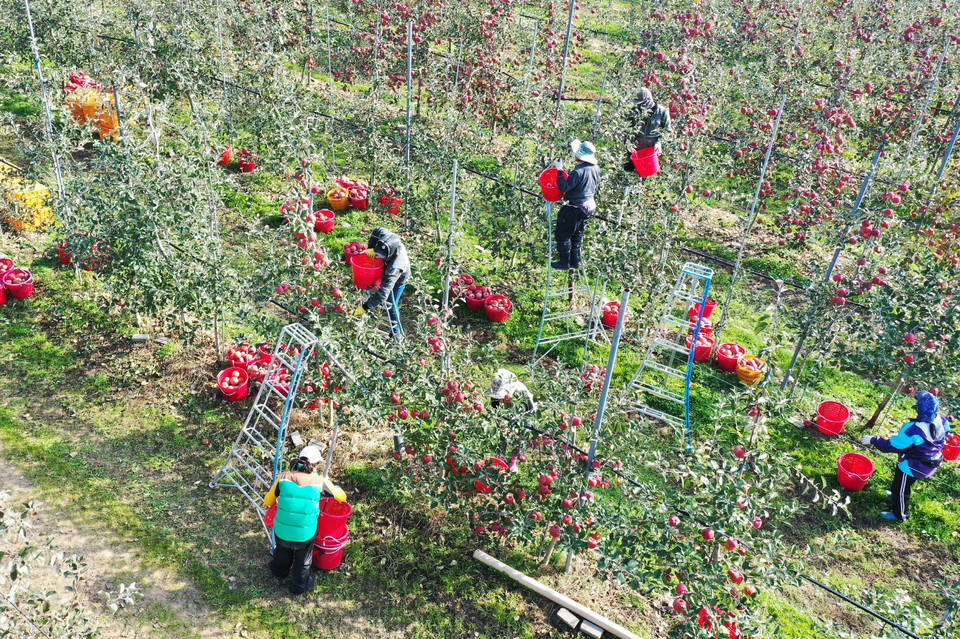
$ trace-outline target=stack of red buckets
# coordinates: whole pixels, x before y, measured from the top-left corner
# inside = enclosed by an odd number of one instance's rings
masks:
[[[320,511],[313,555],[313,566],[319,569],[330,570],[339,567],[342,561],[343,550],[349,538],[347,523],[353,508],[346,502],[339,502],[331,498],[322,498],[319,503]]]

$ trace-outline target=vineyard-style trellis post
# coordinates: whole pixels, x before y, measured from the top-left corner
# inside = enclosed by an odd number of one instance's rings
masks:
[[[720,319],[715,327],[713,336],[715,343],[719,343],[720,334],[726,319],[736,282],[742,268],[742,259],[748,237],[755,219],[758,201],[771,155],[775,144],[784,110],[786,96],[783,95],[777,113],[777,118],[769,142],[748,217],[741,240],[722,309]]]
[[[335,173],[338,173],[337,169],[336,150],[336,142],[335,138],[332,134],[333,128],[333,118],[334,96],[335,84],[332,69],[332,52],[331,37],[330,33],[331,29],[331,25],[329,9],[329,4],[326,7],[326,34],[328,54],[328,73],[330,84],[328,92],[328,99],[330,115],[327,119],[328,125],[328,131],[330,132],[331,144],[332,162]]]
[[[559,117],[560,108],[563,95],[565,73],[569,51],[572,26],[576,4],[576,0],[568,0],[569,4],[569,9],[565,43],[559,82],[556,107],[555,118]]]

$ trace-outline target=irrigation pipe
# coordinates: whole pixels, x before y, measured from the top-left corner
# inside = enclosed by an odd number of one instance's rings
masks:
[[[575,601],[487,554],[478,548],[473,554],[473,558],[506,575],[520,584],[573,612],[583,619],[622,639],[640,639],[638,635],[596,613]]]

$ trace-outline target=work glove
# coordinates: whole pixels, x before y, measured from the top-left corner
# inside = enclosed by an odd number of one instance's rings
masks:
[[[559,171],[563,171],[563,161],[561,158],[557,158],[552,165],[555,168]]]
[[[358,316],[362,315],[365,311],[365,310],[362,306],[358,306],[354,312],[353,315]]]
[[[662,153],[662,146],[659,142],[655,144],[655,151],[658,156],[663,154]]]
[[[376,256],[375,254],[375,250],[369,247],[366,251],[367,256],[372,259]]]
[[[862,444],[867,445],[872,445],[872,436],[870,435],[864,435],[861,440]]]

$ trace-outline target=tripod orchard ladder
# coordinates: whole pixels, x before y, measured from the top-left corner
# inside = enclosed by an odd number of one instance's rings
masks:
[[[286,429],[305,370],[312,355],[319,345],[318,338],[298,322],[283,328],[252,406],[223,466],[210,484],[210,488],[223,487],[237,488],[255,509],[273,546],[271,531],[264,522],[263,496],[271,487],[278,473],[279,464],[285,452]],[[271,400],[281,408],[279,413],[270,407]]]
[[[582,269],[560,270],[552,268],[554,232],[553,203],[547,201],[545,209],[547,232],[547,274],[541,321],[530,365],[534,366],[563,341],[584,339],[584,358],[591,342],[610,342],[601,323],[600,303],[606,291],[606,283],[599,276],[591,280]],[[590,305],[582,308],[575,307],[576,295],[585,296]],[[541,347],[548,347],[545,351],[538,356]],[[564,287],[563,279],[568,280]]]
[[[688,262],[684,264],[669,297],[641,364],[627,387],[624,402],[624,410],[642,414],[684,430],[688,443],[692,445],[690,426],[690,386],[696,345],[712,279],[712,269]],[[693,317],[689,312],[693,304],[699,304],[699,309]]]

